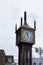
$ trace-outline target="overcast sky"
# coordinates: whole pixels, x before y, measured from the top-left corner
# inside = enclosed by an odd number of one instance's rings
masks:
[[[15,25],[16,23],[19,28],[20,22],[20,18],[23,17],[24,13],[24,11],[27,11],[27,21],[28,25],[33,26],[34,22],[35,19],[36,21],[37,28],[36,33],[36,43],[35,41],[36,45],[35,43],[34,47],[42,47],[43,49],[43,0],[0,0],[0,49],[4,49],[6,54],[14,55],[14,58],[17,58],[18,54],[18,46],[17,48],[15,41],[16,43],[15,39],[15,35],[16,37],[15,32]]]

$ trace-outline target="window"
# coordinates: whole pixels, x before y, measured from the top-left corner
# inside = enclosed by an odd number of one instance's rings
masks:
[[[34,62],[33,65],[36,65],[36,62]]]
[[[2,61],[2,55],[0,53],[0,64]]]
[[[30,57],[30,53],[28,48],[27,47],[24,51],[24,65],[30,65],[29,62]]]
[[[10,58],[8,58],[8,63],[12,63],[12,59]]]

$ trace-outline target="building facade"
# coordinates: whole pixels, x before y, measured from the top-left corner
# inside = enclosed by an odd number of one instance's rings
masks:
[[[3,49],[1,49],[0,52],[0,65],[14,65],[14,57],[11,55],[6,55]]]
[[[32,65],[43,65],[43,58],[33,58],[32,61]]]
[[[5,65],[5,54],[4,50],[0,50],[0,65]]]

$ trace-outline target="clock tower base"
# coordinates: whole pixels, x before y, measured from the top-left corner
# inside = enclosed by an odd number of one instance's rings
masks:
[[[32,65],[32,45],[29,45],[24,43],[23,45],[18,46],[19,50],[19,57],[18,62],[19,60],[19,65]]]

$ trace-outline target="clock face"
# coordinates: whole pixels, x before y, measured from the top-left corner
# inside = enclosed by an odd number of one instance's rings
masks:
[[[31,31],[23,31],[22,35],[22,39],[26,42],[32,42],[33,40],[33,32]]]

